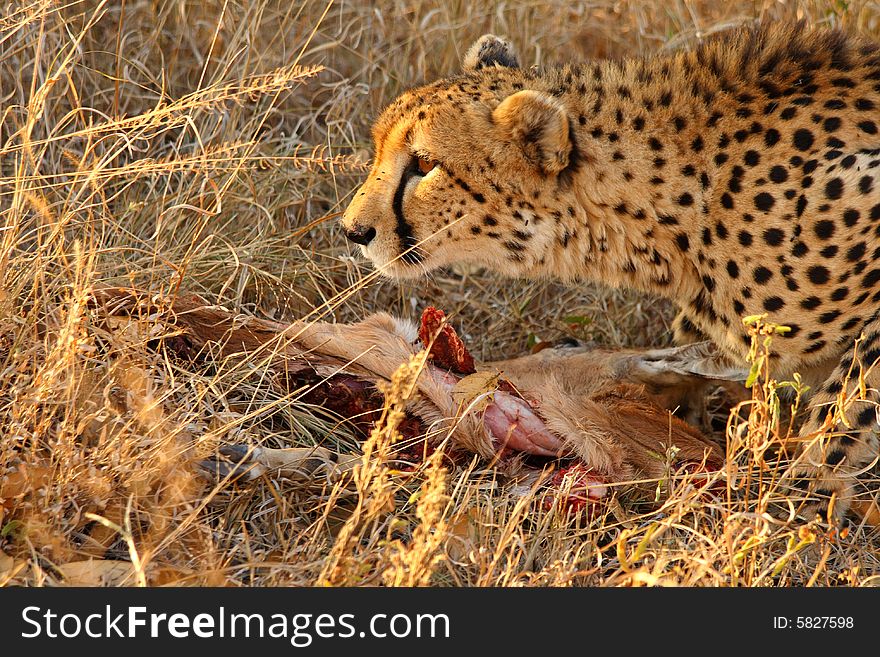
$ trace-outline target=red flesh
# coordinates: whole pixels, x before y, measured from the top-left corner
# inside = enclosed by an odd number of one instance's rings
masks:
[[[421,342],[426,348],[430,346],[429,356],[435,365],[442,368],[463,376],[476,372],[474,359],[469,353],[463,342],[450,324],[444,322],[446,313],[430,305],[422,314],[418,335]]]

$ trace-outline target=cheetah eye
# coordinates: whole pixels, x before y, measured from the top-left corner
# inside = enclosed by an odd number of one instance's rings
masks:
[[[422,175],[426,175],[435,168],[437,164],[435,161],[431,160],[421,157],[417,157],[417,164],[418,168]]]

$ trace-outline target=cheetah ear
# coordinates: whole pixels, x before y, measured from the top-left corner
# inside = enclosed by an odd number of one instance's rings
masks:
[[[509,96],[496,107],[491,115],[503,141],[517,145],[527,160],[545,174],[556,174],[565,169],[569,164],[572,148],[570,136],[569,118],[563,106],[554,98],[546,94],[531,90],[523,90]]]
[[[479,38],[467,51],[462,61],[462,67],[464,71],[476,71],[487,67],[496,66],[510,68],[519,68],[519,61],[513,45],[509,42],[492,34],[486,34]]]

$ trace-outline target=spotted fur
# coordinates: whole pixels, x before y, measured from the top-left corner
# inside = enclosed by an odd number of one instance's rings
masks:
[[[709,338],[728,356],[742,362],[750,342],[740,318],[761,312],[792,329],[776,342],[776,372],[782,376],[801,370],[819,388],[804,436],[818,429],[852,371],[853,341],[864,333],[860,361],[867,367],[880,357],[880,49],[876,43],[836,30],[808,30],[804,24],[766,23],[730,31],[686,51],[649,58],[522,70],[509,44],[488,34],[469,50],[464,73],[404,93],[386,109],[374,126],[375,168],[344,214],[342,226],[379,268],[395,277],[411,277],[454,262],[473,262],[512,276],[598,281],[668,297],[682,309],[673,326],[679,341]],[[816,441],[800,457],[814,495],[836,493],[838,511],[846,507],[848,476],[876,455],[878,426],[873,402],[850,407],[851,430]],[[868,387],[880,382],[870,369]]]

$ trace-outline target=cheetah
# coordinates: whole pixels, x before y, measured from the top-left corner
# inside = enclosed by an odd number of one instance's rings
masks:
[[[773,342],[774,371],[784,377],[798,371],[812,390],[812,404],[800,435],[821,437],[804,443],[790,482],[809,495],[801,515],[840,521],[852,495],[854,475],[876,458],[880,366],[869,368],[880,355],[880,44],[831,28],[811,30],[803,23],[761,22],[720,33],[692,49],[646,58],[522,68],[511,43],[485,34],[466,52],[462,73],[401,94],[374,123],[375,161],[369,177],[356,193],[341,220],[346,235],[379,270],[394,278],[411,278],[456,262],[474,263],[512,277],[547,278],[569,282],[592,281],[666,297],[681,310],[671,326],[677,342],[710,340],[723,357],[743,362],[751,342],[741,318],[759,313],[791,329]],[[859,364],[863,364],[869,399],[846,406],[846,421],[830,431],[822,428],[833,405],[858,385]]]

